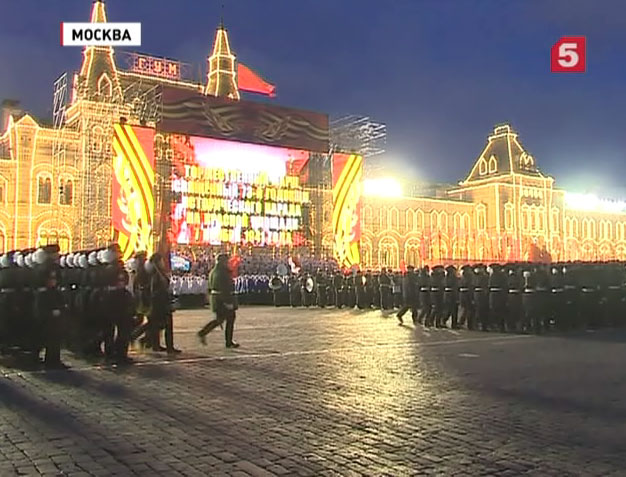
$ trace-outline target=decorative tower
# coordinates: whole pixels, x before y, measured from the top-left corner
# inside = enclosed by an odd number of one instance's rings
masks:
[[[122,98],[122,93],[113,56],[113,48],[109,46],[105,47],[101,46],[87,46],[84,51],[84,56],[76,86],[77,99],[102,99],[112,102],[119,102]],[[104,1],[100,0],[96,0],[93,4],[90,23],[106,23],[107,20]]]
[[[239,100],[240,97],[237,85],[235,63],[235,56],[230,49],[227,31],[221,21],[217,30],[212,52],[208,59],[208,69],[207,84],[205,90],[205,94],[220,97],[227,97],[234,100]]]

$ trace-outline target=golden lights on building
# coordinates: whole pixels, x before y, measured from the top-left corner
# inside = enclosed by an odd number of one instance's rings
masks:
[[[125,143],[127,135],[141,131],[124,126],[155,128],[155,124],[145,123],[136,111],[144,109],[155,86],[161,85],[235,100],[239,99],[235,56],[231,51],[226,30],[220,24],[208,62],[209,70],[205,85],[183,79],[179,62],[137,55],[131,69],[117,68],[113,48],[91,46],[84,49],[81,67],[71,78],[71,94],[62,125],[50,127],[19,111],[14,103],[4,105],[0,130],[0,252],[58,242],[63,251],[105,246],[115,237],[129,255],[136,246],[152,248],[159,239],[159,221],[170,212],[163,190],[169,171],[158,171],[158,165],[177,151],[175,135],[167,135],[167,148],[162,134],[156,133],[153,159]],[[496,126],[466,178],[439,197],[416,197],[403,193],[393,180],[362,178],[362,157],[348,154],[333,154],[330,188],[312,191],[310,217],[317,230],[313,239],[315,253],[334,254],[345,267],[355,263],[368,267],[477,262],[535,260],[626,260],[626,204],[603,202],[591,197],[580,197],[556,188],[554,178],[544,175],[509,125]],[[291,245],[304,240],[292,230],[301,224],[301,208],[307,200],[288,200],[295,212],[275,213],[276,219],[265,227],[274,235],[256,238],[253,242]],[[91,22],[107,22],[103,1],[93,3]],[[217,222],[228,222],[227,230],[245,225],[245,219],[229,213],[227,220],[223,215]],[[133,221],[132,195],[135,190],[144,190],[140,212]],[[225,199],[215,194],[201,203],[201,213],[211,213],[211,199]],[[136,175],[136,183],[128,182],[128,170],[141,170],[141,164],[145,173]],[[196,208],[189,208],[190,225],[196,225]],[[304,185],[289,186],[290,193]]]
[[[0,127],[0,251],[37,246],[48,243],[58,243],[63,251],[108,245],[112,238],[112,213],[113,159],[116,153],[113,147],[114,127],[122,118],[133,123],[138,122],[136,109],[155,85],[164,84],[194,91],[204,91],[205,85],[172,77],[177,71],[172,66],[175,62],[167,62],[169,75],[144,74],[135,67],[130,70],[119,69],[115,61],[113,48],[90,46],[84,49],[80,70],[72,75],[70,100],[65,111],[63,125],[55,128],[40,123],[30,115],[18,111],[15,102],[3,103],[2,120]],[[230,51],[226,30],[221,25],[217,33],[215,46],[209,63],[217,68],[214,72],[209,71],[209,79],[219,87],[210,94],[219,95],[225,85],[235,78],[234,56]],[[97,0],[93,4],[90,21],[94,23],[107,22],[104,2]],[[141,56],[140,60],[145,61],[150,58]]]
[[[467,177],[456,186],[445,191],[445,198],[396,196],[387,185],[379,195],[375,190],[365,194],[363,205],[361,251],[364,266],[390,266],[482,262],[533,261],[585,261],[626,260],[626,208],[619,203],[602,202],[592,197],[580,198],[555,187],[553,178],[543,174],[532,157],[522,146],[517,134],[508,124],[495,127]]]

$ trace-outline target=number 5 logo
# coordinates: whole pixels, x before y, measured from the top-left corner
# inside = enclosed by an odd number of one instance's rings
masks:
[[[586,72],[586,38],[583,36],[571,36],[563,37],[551,47],[551,72]]]

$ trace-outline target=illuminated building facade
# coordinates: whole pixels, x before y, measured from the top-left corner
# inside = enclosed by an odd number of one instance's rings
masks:
[[[397,268],[403,264],[416,266],[453,263],[527,261],[585,261],[626,260],[626,204],[599,201],[595,198],[572,195],[554,186],[554,179],[542,173],[533,158],[522,146],[517,134],[508,124],[495,127],[467,177],[457,185],[445,191],[447,197],[388,197],[394,185],[379,184],[379,190],[366,191],[363,206],[361,252],[363,265],[373,267],[386,266]]]
[[[15,103],[5,104],[0,142],[0,251],[58,242],[63,251],[103,246],[115,239],[127,255],[137,249],[153,250],[167,242],[205,246],[223,243],[289,247],[308,243],[303,236],[309,209],[309,194],[300,182],[303,165],[314,155],[328,152],[328,116],[240,100],[240,90],[273,95],[274,87],[242,64],[236,64],[225,27],[220,23],[208,60],[206,82],[193,81],[190,66],[176,61],[125,53],[126,70],[117,64],[112,47],[85,47],[80,71],[63,77],[55,85],[54,127],[40,124],[31,116],[18,111]],[[223,174],[206,181],[207,191],[181,190],[181,185],[199,187],[197,176],[213,168],[228,174],[228,183]],[[270,177],[260,170],[251,183],[242,175],[252,162],[261,167],[269,160],[275,166]],[[107,22],[104,1],[94,1],[90,22]],[[255,197],[241,197],[236,214],[232,205],[234,189]],[[199,118],[193,108],[176,109],[184,101],[195,102],[201,109]],[[237,72],[244,68],[249,85],[239,84]],[[62,100],[64,88],[72,91],[66,103]],[[223,163],[218,165],[213,159],[219,156]],[[194,146],[200,155],[192,155]],[[245,229],[252,222],[254,230]]]
[[[118,65],[112,48],[87,46],[79,72],[61,76],[55,85],[53,127],[41,124],[13,103],[3,104],[0,144],[0,252],[57,242],[63,251],[103,246],[116,239],[127,256],[139,247],[151,251],[164,243],[204,247],[225,245],[273,248],[281,253],[299,246],[323,257],[334,256],[345,267],[356,264],[366,267],[525,260],[626,260],[626,205],[577,197],[555,187],[554,179],[543,174],[509,125],[496,126],[467,177],[457,185],[428,194],[402,194],[396,183],[385,183],[364,174],[363,156],[341,152],[336,143],[329,156],[329,128],[327,115],[241,100],[241,72],[254,77],[253,71],[236,62],[225,28],[220,23],[209,58],[206,81],[193,81],[190,66],[177,61],[126,53],[126,70]],[[346,127],[337,124],[335,142],[345,143],[342,131],[360,131],[356,151],[368,156],[383,149],[384,127],[365,119],[350,118]],[[274,86],[255,76],[250,91],[274,94]],[[91,22],[107,22],[103,1],[93,3]],[[383,198],[368,186],[370,178],[384,189]]]

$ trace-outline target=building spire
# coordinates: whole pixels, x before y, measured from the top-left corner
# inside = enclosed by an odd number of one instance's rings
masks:
[[[93,4],[90,23],[106,23],[107,21],[104,0],[94,0]]]
[[[208,59],[208,67],[207,84],[205,90],[205,94],[219,97],[226,97],[236,100],[240,99],[236,78],[235,61],[236,57],[231,51],[227,31],[224,26],[222,18],[217,29],[212,52]]]
[[[113,48],[109,46],[87,46],[83,53],[84,56],[80,71],[77,88],[77,98],[95,99],[97,97],[115,102],[121,100],[122,93],[113,56]],[[94,0],[92,7],[90,21],[92,23],[107,23],[107,18],[104,0]]]

